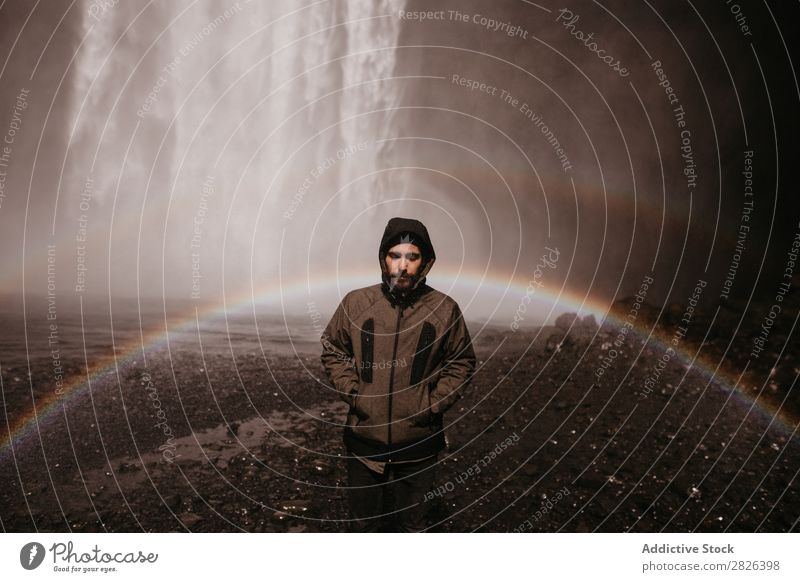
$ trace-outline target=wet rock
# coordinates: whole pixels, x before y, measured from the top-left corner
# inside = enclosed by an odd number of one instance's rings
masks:
[[[548,337],[546,344],[546,350],[550,352],[557,352],[563,348],[567,348],[577,345],[583,346],[588,344],[594,337],[598,330],[598,326],[593,313],[581,318],[575,313],[564,313],[557,318],[555,324],[556,331]]]
[[[289,500],[281,502],[278,507],[285,512],[288,512],[295,515],[300,515],[308,511],[311,505],[311,500]]]
[[[555,326],[560,330],[564,332],[568,332],[571,328],[576,326],[576,324],[580,325],[580,319],[576,313],[564,313],[557,317],[555,322]]]
[[[194,513],[188,512],[184,512],[186,513],[179,514],[178,518],[183,524],[186,528],[191,529],[194,525],[202,520],[201,516]]]
[[[569,336],[563,332],[558,332],[547,337],[546,345],[545,349],[549,352],[553,352],[558,353],[566,345],[571,345],[571,341],[569,340]]]

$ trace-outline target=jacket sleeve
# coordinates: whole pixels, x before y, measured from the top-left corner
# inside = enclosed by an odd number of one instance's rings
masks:
[[[453,311],[449,333],[443,349],[443,366],[439,373],[439,379],[435,387],[430,393],[431,401],[431,412],[435,414],[445,413],[462,395],[464,390],[470,382],[476,366],[476,358],[474,353],[470,336],[459,307],[456,305]]]
[[[322,345],[321,360],[328,379],[344,401],[352,406],[354,396],[358,389],[359,383],[359,377],[356,369],[352,361],[354,355],[349,330],[349,320],[345,306],[344,299],[338,307],[320,338]]]

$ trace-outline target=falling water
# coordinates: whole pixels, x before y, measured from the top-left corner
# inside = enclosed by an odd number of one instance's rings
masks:
[[[111,292],[161,295],[162,286],[167,295],[189,298],[194,274],[202,300],[217,302],[224,283],[226,297],[275,283],[279,267],[284,280],[305,276],[306,261],[296,249],[335,247],[340,239],[336,227],[377,201],[382,175],[373,173],[392,164],[388,151],[379,140],[392,132],[390,109],[397,104],[399,90],[387,87],[394,70],[400,2],[237,2],[101,3],[84,0],[83,43],[75,60],[71,147],[66,162],[58,227],[68,239],[80,214],[75,194],[91,176],[94,196],[88,213],[89,289],[105,291],[105,264],[110,263]],[[291,262],[277,252],[283,236],[284,249],[292,249]]]

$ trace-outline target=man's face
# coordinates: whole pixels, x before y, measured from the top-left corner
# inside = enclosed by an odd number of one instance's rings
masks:
[[[411,289],[414,283],[414,278],[419,271],[422,263],[422,256],[418,246],[411,243],[403,243],[392,246],[388,251],[384,260],[388,271],[391,276],[390,286],[405,290]]]

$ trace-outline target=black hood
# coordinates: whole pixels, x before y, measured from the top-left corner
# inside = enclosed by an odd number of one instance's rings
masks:
[[[410,303],[426,289],[425,281],[427,275],[434,263],[436,258],[435,252],[426,227],[420,221],[408,218],[394,217],[389,220],[380,243],[379,252],[379,260],[382,276],[382,289],[392,302]],[[396,290],[389,287],[390,275],[386,268],[384,260],[389,249],[400,242],[406,242],[414,244],[420,248],[423,260],[422,265],[418,273],[413,287],[403,295]]]

